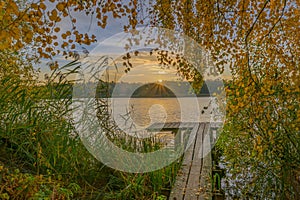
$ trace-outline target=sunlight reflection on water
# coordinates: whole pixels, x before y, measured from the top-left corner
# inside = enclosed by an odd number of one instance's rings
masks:
[[[129,98],[131,99],[123,98],[111,99],[110,107],[113,113],[116,112],[113,115],[115,122],[121,127],[126,123],[128,118],[131,118],[133,123],[141,127],[147,127],[154,123],[159,122],[204,122],[210,122],[211,118],[212,104],[209,102],[213,99],[209,97],[200,97],[196,99],[194,98]],[[175,135],[170,131],[162,131],[154,133],[154,135],[159,138],[160,142],[166,147],[174,147],[174,139]],[[140,133],[144,135],[140,137],[147,137],[147,132],[143,131]],[[180,107],[184,103],[184,108]]]
[[[149,126],[151,121],[150,118],[154,120],[151,122],[209,122],[211,115],[212,107],[210,104],[211,97],[198,97],[197,100],[199,108],[201,112],[199,116],[197,108],[195,104],[195,98],[133,98],[129,99],[129,104],[128,99],[124,98],[118,98],[115,104],[115,98],[112,102],[111,106],[113,111],[118,109],[118,115],[114,116],[116,121],[125,123],[124,116],[128,113],[130,113],[130,116],[136,124],[143,126]],[[184,110],[181,110],[179,100],[185,105]]]

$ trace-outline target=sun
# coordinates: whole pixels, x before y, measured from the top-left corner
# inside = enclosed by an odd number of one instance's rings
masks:
[[[157,81],[160,83],[162,83],[162,80],[160,79]]]

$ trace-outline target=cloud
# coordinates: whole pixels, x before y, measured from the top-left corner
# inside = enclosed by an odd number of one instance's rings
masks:
[[[144,77],[146,75],[144,74],[130,74],[126,75],[128,76],[131,77],[129,76],[134,77]]]

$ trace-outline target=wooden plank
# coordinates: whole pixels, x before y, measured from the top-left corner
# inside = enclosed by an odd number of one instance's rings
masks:
[[[182,167],[180,171],[178,172],[175,183],[171,191],[170,195],[169,200],[183,200],[184,194],[185,196],[186,188],[186,182],[187,182],[190,170],[190,167]]]
[[[212,198],[211,191],[210,175],[211,173],[211,154],[210,152],[211,148],[211,144],[210,127],[209,123],[183,123],[180,127],[188,127],[192,125],[194,126],[190,134],[190,139],[194,139],[189,141],[191,144],[188,148],[184,155],[184,156],[181,168],[177,176],[169,198],[171,200],[195,200],[210,199]],[[175,127],[178,123],[176,125],[173,123],[167,127]]]
[[[190,146],[185,153],[183,161],[180,172],[179,172],[169,198],[171,200],[197,200],[212,199],[211,190],[210,176],[211,172],[211,154],[210,152],[211,148],[211,144],[210,127],[209,123],[202,123],[195,126],[194,122],[194,127],[191,133],[191,137],[193,137],[193,133],[195,137]]]
[[[188,122],[181,123],[179,122],[168,122],[166,123],[155,123],[148,127],[147,130],[150,131],[165,130],[172,129],[185,128],[183,129],[188,128],[192,128],[198,123]]]
[[[192,130],[189,137],[193,137],[189,139],[192,139],[192,143],[191,144],[185,153],[182,165],[184,166],[188,164],[190,164],[193,159],[194,149],[195,151],[195,146],[197,138],[197,133],[200,127],[201,126],[197,124]]]
[[[197,133],[199,126],[200,125],[196,125],[192,130],[190,134],[190,136],[191,136],[195,135],[195,139],[194,139],[189,147],[185,153],[184,156],[181,168],[176,178],[176,180],[171,192],[169,199],[172,200],[182,200],[184,197],[186,189],[186,185],[189,177],[190,171],[191,168],[193,155],[196,142]]]
[[[202,155],[199,155],[199,152],[201,152],[202,145],[203,139],[203,133],[205,126],[204,124],[201,124],[201,126],[198,130],[197,133],[197,137],[192,160],[192,164],[188,181],[187,183],[186,192],[184,199],[187,200],[197,199],[200,194],[199,190],[200,180],[202,165]]]
[[[200,188],[202,192],[201,193],[198,199],[201,200],[203,200],[212,199],[211,188],[211,182],[210,178],[212,171],[212,167],[211,148],[211,143],[210,126],[207,122],[206,124],[206,127],[203,135],[204,137],[204,141],[203,143],[204,145],[202,149],[204,158],[203,159],[203,164],[200,181]]]

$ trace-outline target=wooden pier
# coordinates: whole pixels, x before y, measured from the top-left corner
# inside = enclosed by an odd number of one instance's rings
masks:
[[[190,145],[184,154],[182,165],[177,175],[175,183],[171,191],[170,195],[169,200],[193,200],[212,199],[211,187],[211,183],[212,163],[210,149],[211,151],[211,142],[214,138],[212,136],[213,131],[212,130],[209,123],[167,123],[163,124],[159,123],[155,123],[147,129],[154,130],[168,131],[176,129],[192,129],[189,136],[194,139],[189,143]]]

